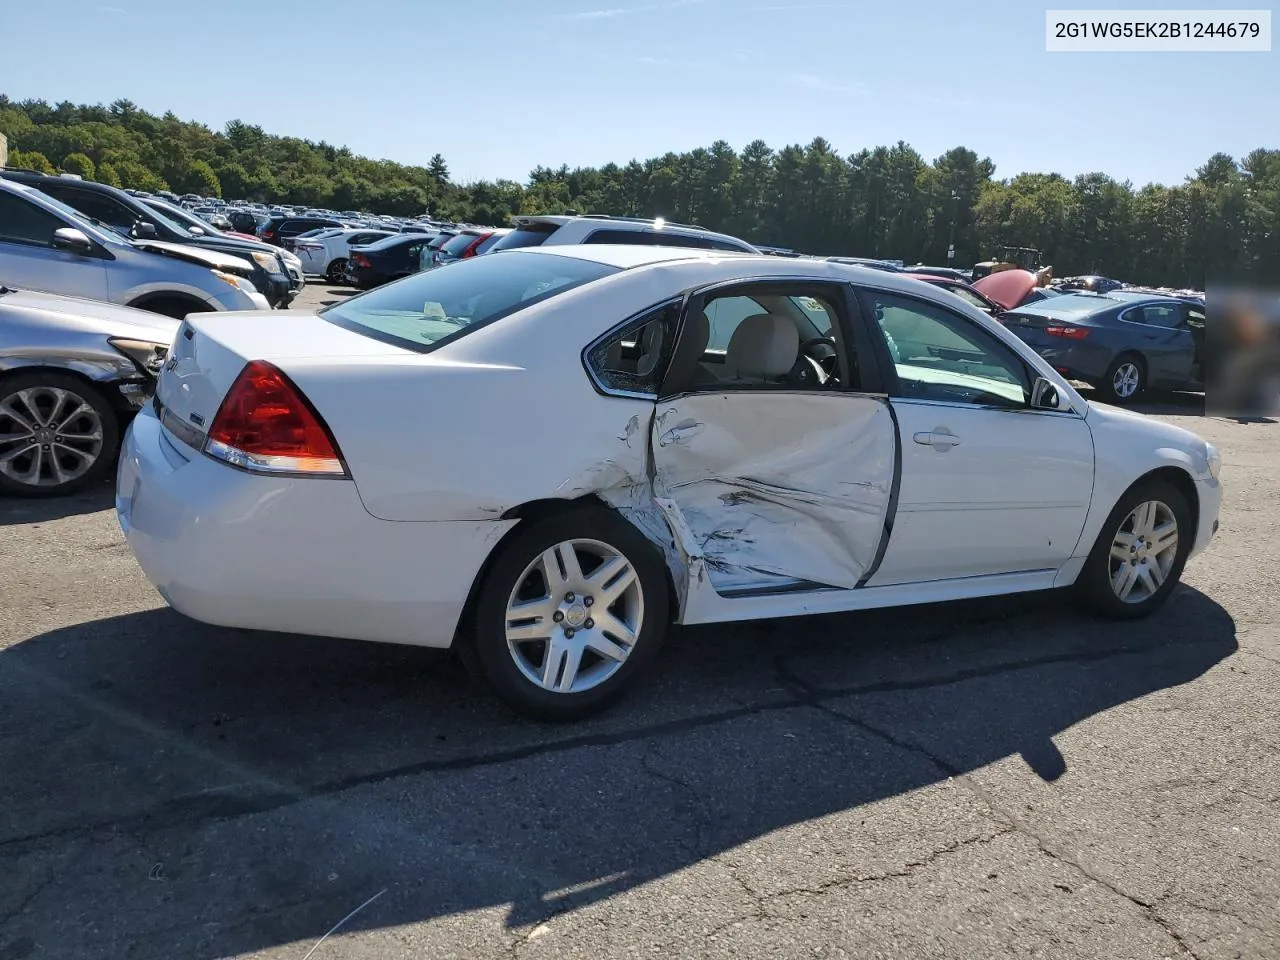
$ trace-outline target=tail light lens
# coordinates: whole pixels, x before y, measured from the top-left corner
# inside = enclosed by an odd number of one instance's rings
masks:
[[[1051,326],[1044,329],[1047,335],[1065,339],[1076,340],[1082,340],[1087,338],[1090,331],[1086,328],[1067,326]]]
[[[242,370],[218,409],[204,444],[204,452],[212,457],[244,470],[263,474],[344,477],[350,476],[336,443],[326,424],[301,392],[286,375],[272,364],[262,361],[252,361]]]
[[[364,255],[356,253],[352,255],[351,260],[358,266],[366,269],[371,268],[372,264]]]

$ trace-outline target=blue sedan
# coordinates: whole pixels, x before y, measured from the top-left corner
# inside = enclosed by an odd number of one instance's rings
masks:
[[[1109,403],[1131,403],[1146,389],[1203,390],[1202,359],[1205,313],[1203,305],[1187,299],[1112,291],[1106,294],[1072,293],[1023,306],[1003,314],[999,320],[1068,378],[1093,385]]]

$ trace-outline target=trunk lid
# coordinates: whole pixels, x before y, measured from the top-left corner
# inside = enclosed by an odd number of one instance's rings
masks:
[[[291,362],[390,356],[417,357],[413,352],[346,330],[311,313],[286,313],[279,311],[240,311],[221,314],[197,314],[184,321],[178,330],[156,386],[156,400],[165,426],[186,443],[199,447],[222,401],[243,368],[250,360],[267,360],[288,373]]]

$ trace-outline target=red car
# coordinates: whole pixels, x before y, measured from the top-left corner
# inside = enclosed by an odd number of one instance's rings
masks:
[[[1007,308],[980,292],[972,286],[956,279],[935,275],[905,271],[903,275],[926,282],[955,294],[993,317],[997,317]]]

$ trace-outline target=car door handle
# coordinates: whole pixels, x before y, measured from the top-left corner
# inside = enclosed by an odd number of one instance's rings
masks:
[[[914,435],[914,441],[919,444],[933,447],[938,450],[944,451],[959,444],[961,439],[941,428],[931,432],[919,432]]]

